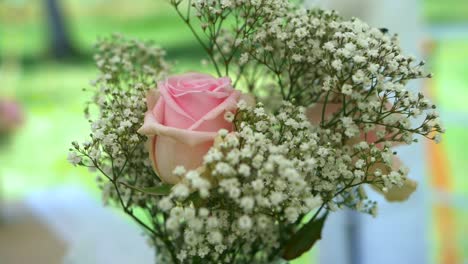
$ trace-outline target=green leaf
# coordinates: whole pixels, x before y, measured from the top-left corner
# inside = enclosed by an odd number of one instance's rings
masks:
[[[198,192],[193,192],[187,199],[190,201],[192,201],[193,205],[197,208],[202,206],[203,205],[205,201],[204,200],[200,195]]]
[[[162,196],[169,195],[173,186],[174,185],[163,183],[157,186],[143,188],[130,185],[125,183],[120,183],[127,187],[137,191],[142,192],[146,194],[158,196]]]
[[[313,219],[307,223],[291,237],[284,248],[283,258],[286,260],[292,260],[297,258],[310,249],[311,249],[316,242],[321,239],[321,235],[324,224],[328,214],[324,214],[321,218]]]
[[[162,185],[151,187],[145,188],[141,188],[140,190],[145,193],[152,195],[162,196],[169,195],[173,186],[174,185],[168,184],[160,184]]]

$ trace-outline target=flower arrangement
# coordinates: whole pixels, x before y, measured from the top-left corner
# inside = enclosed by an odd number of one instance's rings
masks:
[[[335,11],[307,10],[285,0],[169,0],[175,11],[187,25],[205,51],[217,77],[200,73],[173,74],[170,63],[165,60],[165,51],[149,42],[130,40],[118,35],[100,40],[97,45],[96,64],[101,73],[92,83],[94,96],[84,111],[91,124],[90,140],[83,143],[73,142],[69,160],[72,164],[87,167],[98,174],[98,183],[102,190],[104,202],[115,204],[142,226],[157,254],[158,263],[282,263],[296,258],[311,248],[321,236],[321,230],[329,213],[344,208],[377,215],[377,204],[367,198],[365,185],[370,186],[391,201],[403,201],[416,189],[416,183],[407,178],[407,169],[401,165],[392,147],[398,144],[410,145],[423,137],[439,142],[443,129],[434,106],[420,93],[412,93],[404,87],[410,80],[432,77],[423,70],[424,63],[402,54],[396,37],[356,19],[344,20]]]

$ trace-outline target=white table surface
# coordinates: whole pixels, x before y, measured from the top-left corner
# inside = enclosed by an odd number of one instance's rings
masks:
[[[115,210],[104,206],[97,200],[93,198],[85,191],[78,187],[64,187],[56,189],[32,194],[27,198],[26,203],[34,214],[45,224],[61,239],[67,244],[68,248],[64,263],[69,264],[127,264],[131,263],[146,264],[154,264],[154,252],[148,245],[139,227]]]

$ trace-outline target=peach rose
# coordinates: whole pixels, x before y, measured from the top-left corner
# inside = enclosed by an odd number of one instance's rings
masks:
[[[403,186],[401,188],[397,187],[393,187],[384,194],[381,190],[381,186],[370,185],[372,188],[380,193],[382,193],[388,201],[392,202],[403,201],[408,199],[411,194],[415,191],[417,187],[417,183],[410,179],[406,179]],[[377,126],[375,130],[369,131],[366,136],[363,132],[360,137],[359,136],[350,140],[348,144],[352,145],[357,143],[361,141],[366,141],[370,144],[377,142],[377,131],[385,129],[385,128],[381,126]],[[307,116],[310,122],[316,125],[320,124],[322,117],[323,103],[318,103],[311,107],[307,111]],[[341,110],[343,104],[339,103],[327,103],[324,118],[326,120]],[[384,173],[388,173],[387,169],[381,164],[377,164],[370,169],[371,173],[378,169],[384,171]],[[398,169],[401,165],[401,161],[398,157],[393,157],[393,167]],[[392,146],[397,146],[403,143],[399,142],[395,142]],[[377,147],[382,147],[382,145],[378,143]]]
[[[18,128],[22,124],[23,120],[23,116],[20,105],[13,101],[7,100],[0,100],[0,133],[8,133],[12,132]]]
[[[226,77],[222,78],[215,78],[207,74],[195,73],[189,73],[167,78],[168,79],[158,83],[159,90],[150,90],[147,99],[148,111],[145,116],[145,122],[138,132],[149,137],[149,147],[150,157],[155,171],[163,182],[175,184],[182,180],[173,174],[173,170],[178,166],[183,166],[188,170],[198,168],[202,163],[204,156],[213,144],[215,138],[219,129],[233,130],[233,124],[225,120],[224,116],[226,111],[235,112],[239,100],[244,96],[232,87],[230,79]]]

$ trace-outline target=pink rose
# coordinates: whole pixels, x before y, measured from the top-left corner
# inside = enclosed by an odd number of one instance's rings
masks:
[[[212,145],[219,129],[233,130],[233,124],[225,120],[224,116],[226,111],[235,112],[239,100],[244,96],[232,87],[230,79],[226,77],[222,78],[215,78],[207,74],[195,73],[188,73],[168,78],[164,81],[158,83],[159,90],[150,90],[147,99],[148,111],[145,116],[145,122],[138,132],[149,137],[149,147],[150,157],[155,171],[163,182],[175,184],[181,180],[172,173],[177,166],[183,166],[188,170],[197,168],[202,165],[203,157]]]
[[[16,102],[8,100],[1,100],[0,98],[0,132],[4,132],[6,133],[14,131],[16,129],[22,124],[23,120],[23,115],[21,109],[21,107]]]

